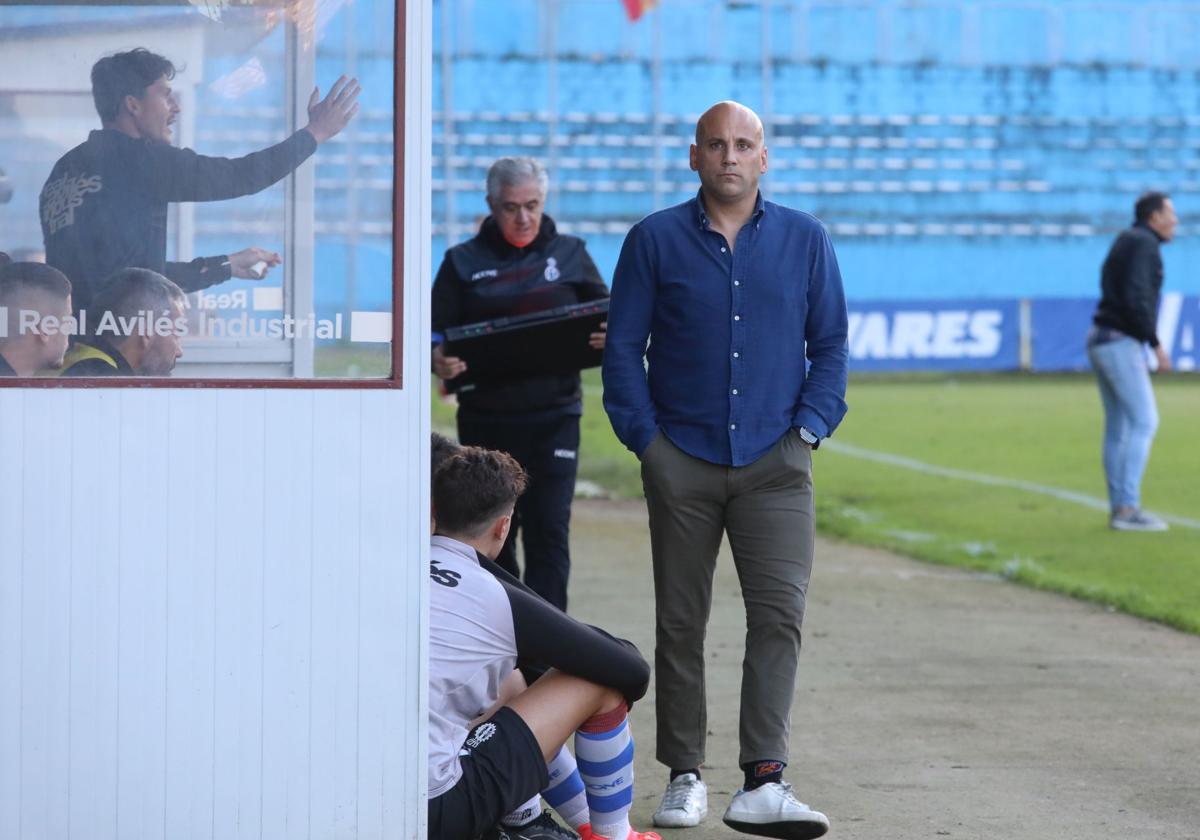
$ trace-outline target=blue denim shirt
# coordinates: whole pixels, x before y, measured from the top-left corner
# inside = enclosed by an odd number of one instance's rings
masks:
[[[626,237],[613,279],[603,371],[605,407],[618,438],[640,457],[660,428],[675,445],[692,456],[717,464],[742,466],[756,461],[792,428],[803,426],[822,439],[832,433],[844,415],[848,364],[846,303],[835,253],[827,231],[814,216],[762,200],[761,193],[750,221],[739,232],[731,252],[723,235],[711,229],[699,197],[649,216],[634,226]]]

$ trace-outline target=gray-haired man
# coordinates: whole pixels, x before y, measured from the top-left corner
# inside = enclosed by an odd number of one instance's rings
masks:
[[[450,381],[467,370],[465,361],[442,353],[442,332],[449,327],[533,312],[608,297],[608,290],[581,239],[558,233],[552,219],[543,212],[549,177],[542,165],[530,157],[499,158],[487,174],[487,203],[491,212],[473,238],[449,249],[435,279],[432,295],[433,372]],[[551,603],[565,611],[570,563],[568,541],[570,510],[575,484],[582,397],[579,373],[479,382],[470,390],[458,391],[458,435],[461,443],[505,451],[514,456],[529,475],[529,487],[517,504],[510,536],[495,561],[512,574],[518,575],[513,533],[521,531],[525,565],[524,583]],[[591,347],[603,347],[605,336],[603,332],[591,335]]]

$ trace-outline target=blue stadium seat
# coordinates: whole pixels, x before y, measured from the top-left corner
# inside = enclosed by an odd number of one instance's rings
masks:
[[[469,235],[480,212],[486,168],[501,154],[533,154],[554,166],[551,210],[566,229],[585,235],[605,277],[611,274],[625,229],[650,211],[693,196],[697,179],[687,166],[687,148],[696,116],[718,98],[739,98],[761,111],[767,126],[771,168],[762,185],[772,198],[816,213],[833,231],[851,295],[868,297],[1092,294],[1107,241],[1128,219],[1135,194],[1151,186],[1175,193],[1185,227],[1166,255],[1173,287],[1200,292],[1200,275],[1183,269],[1200,259],[1200,237],[1186,235],[1186,223],[1200,212],[1200,55],[1200,18],[1181,4],[1140,4],[1135,0],[1034,0],[1019,3],[779,2],[763,4],[702,0],[663,3],[637,23],[628,22],[617,0],[560,0],[554,22],[542,0],[435,0],[433,164],[435,249]],[[353,144],[340,137],[317,157],[318,223],[335,232],[352,207],[386,207],[390,200],[391,64],[367,48],[391,33],[360,10],[353,18],[361,49],[356,66],[366,92]],[[279,138],[262,126],[282,119],[276,79],[234,102],[200,90],[197,147],[214,154],[240,154]],[[282,191],[270,190],[227,206],[197,206],[198,250],[231,241],[282,211]],[[341,71],[344,19],[335,14],[317,59],[320,78]],[[11,172],[34,151],[0,137],[0,164]],[[237,60],[214,55],[204,73],[212,79],[237,68]],[[354,292],[369,300],[386,280],[360,274]],[[321,253],[322,266],[345,264],[344,242]],[[271,36],[262,45],[263,61],[280,61],[282,41]],[[374,232],[358,238],[364,254],[382,242]],[[28,14],[14,6],[2,12],[6,25]],[[443,3],[450,3],[451,32],[441,32]],[[764,83],[762,58],[764,43],[772,60]],[[554,63],[545,54],[551,41],[558,50]],[[440,59],[449,50],[449,76]]]

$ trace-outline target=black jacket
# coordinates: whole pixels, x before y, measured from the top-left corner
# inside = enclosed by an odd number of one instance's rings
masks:
[[[1120,233],[1111,247],[1102,268],[1101,285],[1102,296],[1093,319],[1096,325],[1111,328],[1155,347],[1159,345],[1156,329],[1159,300],[1164,276],[1160,247],[1162,240],[1153,230],[1143,224],[1136,224]]]
[[[435,342],[441,343],[440,333],[447,328],[501,317],[541,311],[561,306],[608,297],[609,292],[581,238],[558,234],[553,220],[544,214],[537,238],[527,246],[518,249],[505,241],[494,218],[488,216],[475,237],[448,250],[436,277],[432,293],[432,326]],[[458,394],[460,410],[470,415],[534,413],[577,404],[581,398],[580,376],[576,374],[561,376],[541,376],[500,383],[481,382],[476,388]]]
[[[103,337],[90,337],[85,341],[76,341],[66,355],[60,376],[67,377],[133,376],[137,375],[123,355]]]
[[[62,271],[71,280],[75,310],[89,306],[97,283],[115,270],[137,266],[163,273],[187,292],[204,288],[230,278],[228,262],[222,257],[199,258],[188,263],[166,263],[168,203],[223,200],[255,193],[285,177],[316,150],[317,144],[310,132],[301,129],[282,143],[237,159],[202,156],[189,149],[133,138],[116,130],[91,131],[87,141],[66,153],[55,165],[41,192],[39,205],[47,262]]]

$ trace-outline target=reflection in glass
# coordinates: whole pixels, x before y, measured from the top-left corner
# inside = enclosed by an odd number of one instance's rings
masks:
[[[30,377],[51,373],[63,367],[69,337],[76,332],[76,323],[72,314],[71,286],[65,275],[56,269],[41,262],[11,261],[8,255],[0,252],[0,377]]]
[[[131,337],[94,334],[101,323],[122,327],[166,317],[179,359],[174,372],[163,363],[131,367],[134,375],[237,378],[382,377],[391,373],[394,6],[392,2],[280,2],[234,5],[216,0],[173,6],[0,6],[0,36],[9,69],[0,85],[0,247],[19,261],[44,259],[71,279],[78,334],[68,355]],[[147,269],[187,293],[176,316],[169,305],[145,319],[96,311],[108,284],[128,283],[127,268]]]
[[[61,376],[69,377],[124,376],[168,377],[183,354],[182,340],[187,334],[187,322],[183,315],[186,304],[184,290],[162,274],[144,268],[125,268],[113,272],[104,278],[88,308],[78,310],[76,316],[80,324],[79,334],[64,359]]]

